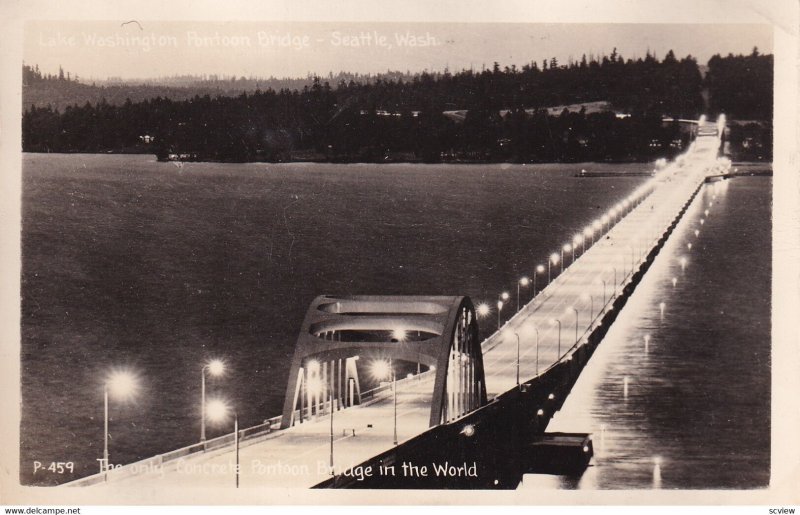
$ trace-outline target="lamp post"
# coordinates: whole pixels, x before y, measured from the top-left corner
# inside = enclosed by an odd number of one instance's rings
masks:
[[[398,442],[397,431],[397,401],[396,378],[393,366],[393,362],[390,358],[389,360],[377,360],[371,364],[371,371],[372,375],[376,380],[381,381],[391,379],[393,392],[394,414],[394,431],[393,442],[396,446]]]
[[[206,442],[206,369],[212,376],[218,376],[224,374],[224,363],[218,359],[214,359],[203,365],[201,369],[201,429],[200,442]]]
[[[578,311],[574,306],[570,306],[570,308],[567,308],[573,310],[575,314],[575,344],[577,344],[578,340]]]
[[[503,306],[503,301],[498,299],[497,304],[497,311],[498,315],[497,320],[497,329],[499,332],[501,325],[501,313]]]
[[[629,247],[631,251],[631,274],[633,274],[635,258],[635,251],[632,245]]]
[[[614,289],[616,295],[616,293],[618,284],[617,281],[617,271],[616,266],[612,266],[614,274]]]
[[[239,486],[239,450],[240,446],[239,441],[239,431],[238,416],[238,412],[234,412],[234,431],[235,453],[235,486],[238,490]]]
[[[107,472],[109,468],[109,450],[108,446],[109,434],[109,394],[123,401],[133,397],[138,389],[138,380],[132,372],[121,370],[117,370],[111,372],[105,381],[103,386],[104,406],[104,442],[102,464],[102,470],[104,473],[104,480],[107,480]]]
[[[536,334],[536,355],[535,353],[536,361],[536,374],[538,377],[539,371],[539,332],[538,327],[534,327],[533,329],[535,330]]]
[[[558,342],[557,361],[560,360],[561,356],[560,347],[561,349],[561,323],[560,319],[553,318],[552,321],[553,323],[557,323],[558,327]]]
[[[108,441],[108,418],[109,420],[108,411],[108,386],[106,382],[104,385],[104,443],[102,463],[101,469],[104,473],[104,480],[107,480],[107,470],[109,462]]]
[[[390,359],[390,365],[392,378],[393,400],[394,407],[393,411],[394,419],[393,443],[395,446],[398,444],[397,425],[397,396],[396,379],[396,375],[392,365],[392,361]]]
[[[516,371],[516,384],[519,389],[520,382],[520,337],[518,333],[514,331],[517,341],[517,348]]]
[[[520,308],[520,287],[526,287],[529,285],[530,281],[528,277],[522,277],[517,283],[517,312],[519,312]]]
[[[557,253],[552,253],[548,261],[548,287],[551,281],[551,264],[556,266],[559,262],[559,257]]]
[[[240,447],[240,439],[238,417],[238,411],[231,408],[229,404],[223,399],[219,398],[209,399],[207,404],[207,408],[206,412],[209,420],[213,423],[223,424],[228,422],[232,411],[234,422],[234,439],[235,461],[235,486],[239,489],[240,475],[240,459],[239,455]]]
[[[569,244],[565,244],[562,248],[561,255],[561,271],[563,274],[564,264],[563,266],[564,260],[564,252],[570,252],[571,249],[573,252],[573,262],[574,260],[574,250]]]
[[[606,292],[606,281],[603,277],[601,280],[603,284],[603,305],[604,307],[607,301]]]
[[[533,275],[533,287],[532,298],[536,296],[538,292],[536,287],[537,275],[543,272],[544,272],[544,266],[542,265],[537,265],[535,269],[535,271]]]

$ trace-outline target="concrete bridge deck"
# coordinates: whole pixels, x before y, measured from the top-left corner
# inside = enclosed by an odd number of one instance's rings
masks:
[[[519,351],[519,379],[524,382],[553,365],[590,331],[599,314],[610,306],[612,299],[624,286],[690,197],[701,185],[710,168],[716,162],[719,137],[698,138],[689,152],[663,169],[637,193],[628,198],[631,208],[616,224],[609,224],[578,248],[573,262],[571,250],[563,255],[569,266],[482,344],[488,400],[516,387],[517,382],[517,356]],[[385,390],[366,403],[334,413],[332,423],[329,411],[314,420],[243,442],[239,452],[240,473],[239,479],[241,487],[311,487],[331,477],[329,466],[331,458],[330,435],[334,435],[334,468],[337,474],[393,447],[394,416],[395,406],[391,390]],[[97,488],[128,487],[141,488],[218,486],[235,483],[235,451],[230,445],[217,450],[194,454],[165,463],[157,469],[139,473],[111,471],[104,482],[93,482]],[[401,443],[427,430],[434,376],[430,372],[397,382],[397,440]],[[506,314],[515,308],[513,301],[505,309]],[[560,269],[560,264],[553,266],[553,272]]]

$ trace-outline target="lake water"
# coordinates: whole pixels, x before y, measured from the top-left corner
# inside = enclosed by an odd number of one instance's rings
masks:
[[[579,481],[549,476],[525,476],[524,488],[617,488],[712,489],[767,487],[770,475],[770,388],[771,178],[744,177],[704,187],[616,320],[548,430],[593,433],[595,456],[593,464]]]
[[[141,388],[130,402],[111,402],[111,463],[126,463],[199,440],[200,368],[208,358],[225,358],[227,374],[209,381],[209,393],[226,396],[237,409],[244,427],[280,413],[294,341],[309,302],[318,294],[465,294],[477,301],[494,301],[501,290],[514,290],[517,277],[528,275],[570,236],[624,197],[645,179],[637,176],[582,179],[573,176],[579,169],[641,173],[647,165],[382,165],[157,163],[151,156],[33,155],[23,156],[22,393],[21,482],[47,486],[97,472],[103,444],[102,383],[108,371],[120,366],[137,372]],[[713,258],[705,271],[694,264],[685,271],[701,278],[678,283],[695,304],[681,312],[680,322],[679,341],[689,349],[721,356],[712,372],[693,355],[677,353],[651,369],[652,380],[676,385],[675,371],[682,373],[677,391],[696,390],[696,407],[706,407],[702,420],[690,420],[692,428],[732,420],[723,436],[738,439],[749,429],[751,446],[739,452],[752,462],[737,485],[764,480],[763,449],[769,457],[769,180],[736,178],[727,189],[727,212],[708,219],[739,246],[702,241]],[[686,424],[683,404],[669,390],[645,403],[644,418],[631,421],[645,435],[664,424]],[[738,302],[732,309],[738,320],[759,320],[760,326],[733,323],[730,318],[702,314],[744,292],[724,274],[739,270],[765,301]],[[33,461],[74,461],[74,474],[33,473]],[[693,446],[719,441],[721,435],[687,430],[686,461]],[[711,351],[702,343],[721,336],[734,352]],[[766,391],[767,404],[757,424],[751,409],[764,407],[753,395]],[[703,488],[709,478],[688,476],[684,487]],[[627,488],[631,481],[609,477],[603,488]],[[740,358],[758,348],[757,367]],[[753,231],[766,234],[758,246],[749,236]],[[209,427],[209,438],[231,429]],[[756,269],[745,263],[756,258],[766,266]],[[725,216],[736,218],[744,226],[725,223]]]

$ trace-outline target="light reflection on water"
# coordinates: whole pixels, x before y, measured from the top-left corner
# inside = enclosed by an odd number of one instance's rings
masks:
[[[771,179],[741,178],[704,187],[596,351],[561,410],[547,430],[593,433],[595,457],[582,478],[527,475],[521,488],[604,489],[678,488],[685,489],[751,488],[766,487],[769,481],[770,393],[770,207]]]

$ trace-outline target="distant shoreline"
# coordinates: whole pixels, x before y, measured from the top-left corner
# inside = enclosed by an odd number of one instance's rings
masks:
[[[600,161],[552,161],[530,162],[463,160],[453,160],[434,162],[427,162],[420,160],[359,161],[352,161],[299,159],[286,161],[228,161],[195,159],[182,161],[156,160],[163,163],[187,163],[253,164],[257,163],[277,165],[304,164],[366,165],[466,165],[545,165],[549,164],[564,165],[603,165],[647,163],[652,163],[652,160]],[[744,161],[733,161],[730,176],[773,176],[772,162],[742,160]],[[600,178],[646,176],[650,175],[648,171],[630,172],[603,171],[599,170],[591,171],[581,170],[573,175],[577,178]],[[75,155],[79,154],[96,155],[112,155],[125,156],[144,155],[156,157],[153,153],[146,152],[39,152],[25,151],[21,154],[40,155],[44,154],[63,155]],[[744,170],[736,170],[740,167]]]

